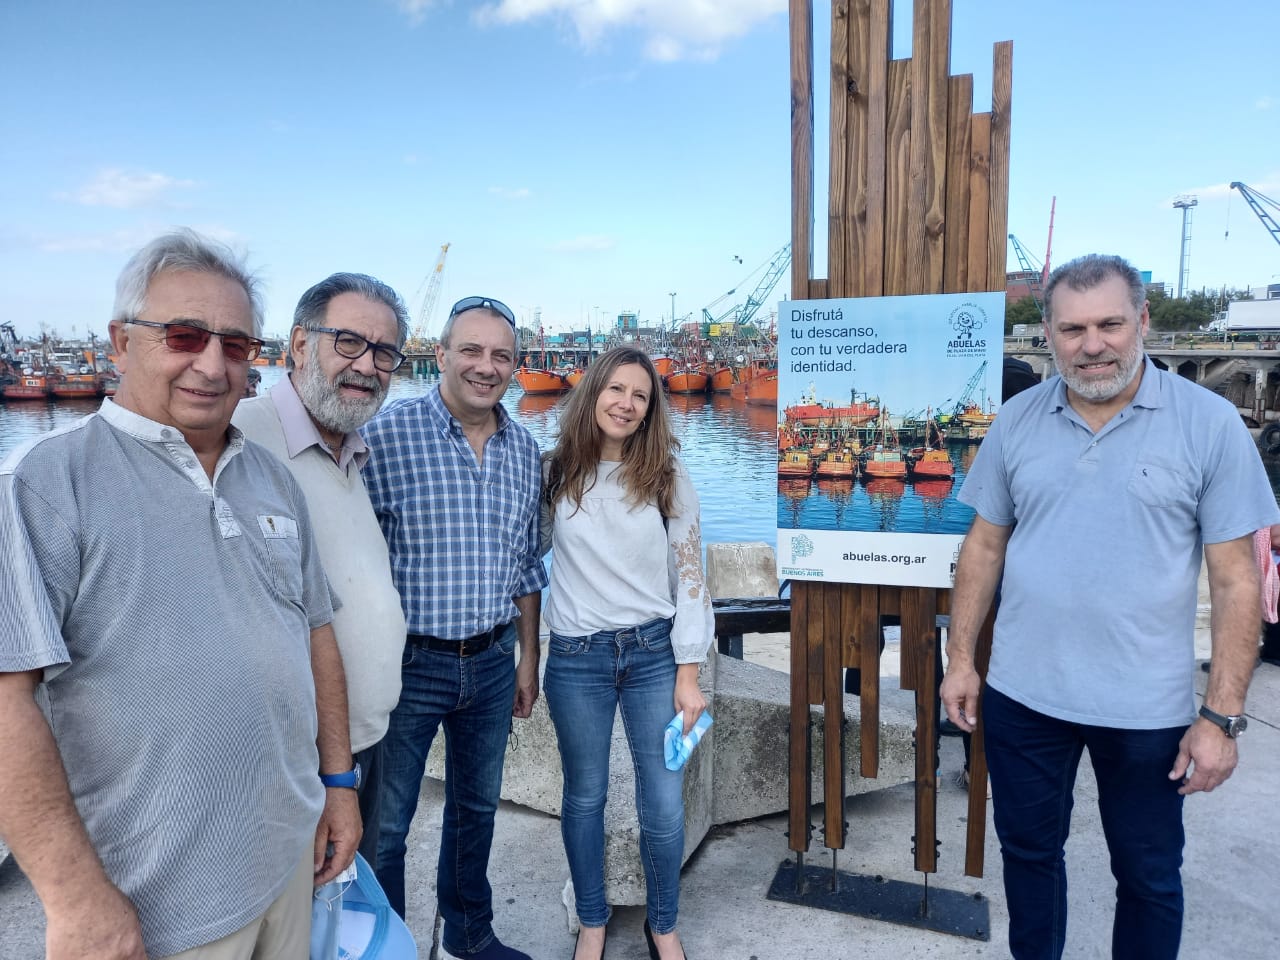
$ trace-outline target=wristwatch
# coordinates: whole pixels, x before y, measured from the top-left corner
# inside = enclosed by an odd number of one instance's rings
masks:
[[[325,788],[342,788],[359,789],[361,782],[361,768],[359,763],[355,763],[352,769],[343,773],[331,774],[321,774],[320,778]]]
[[[1230,738],[1235,739],[1248,728],[1247,718],[1242,715],[1222,715],[1202,705],[1199,710],[1199,715],[1221,728],[1225,735]]]

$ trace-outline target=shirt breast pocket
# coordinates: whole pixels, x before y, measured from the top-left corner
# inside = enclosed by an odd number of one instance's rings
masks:
[[[279,515],[259,515],[257,519],[270,560],[272,575],[277,591],[286,599],[300,605],[302,601],[303,587],[301,542],[296,521],[290,517]]]
[[[1194,491],[1191,480],[1184,473],[1168,464],[1148,460],[1136,462],[1127,485],[1128,492],[1148,507],[1164,509],[1188,509],[1194,511],[1196,505]]]

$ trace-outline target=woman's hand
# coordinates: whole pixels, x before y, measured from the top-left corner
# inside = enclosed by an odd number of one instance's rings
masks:
[[[678,664],[674,696],[674,704],[676,712],[684,712],[684,725],[683,734],[688,735],[707,706],[705,698],[698,684],[699,663]]]

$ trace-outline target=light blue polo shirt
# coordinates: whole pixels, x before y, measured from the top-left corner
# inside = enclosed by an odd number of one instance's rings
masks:
[[[1280,514],[1255,445],[1234,407],[1225,399],[1181,377],[1158,369],[1146,358],[1143,377],[1134,400],[1095,434],[1068,403],[1065,384],[1058,376],[1009,400],[997,416],[957,497],[986,520],[1001,527],[1016,523],[1008,544],[988,682],[1000,692],[1041,713],[1069,721],[1116,728],[1155,729],[1188,724],[1194,717],[1194,625],[1202,544],[1230,541],[1280,521]]]

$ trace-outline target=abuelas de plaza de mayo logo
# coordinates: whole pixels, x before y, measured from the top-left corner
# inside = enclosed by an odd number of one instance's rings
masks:
[[[947,357],[984,356],[987,350],[987,340],[978,336],[978,332],[985,328],[989,321],[985,310],[979,305],[970,301],[965,301],[952,310],[948,318],[948,324],[954,332],[954,337],[947,342]]]

